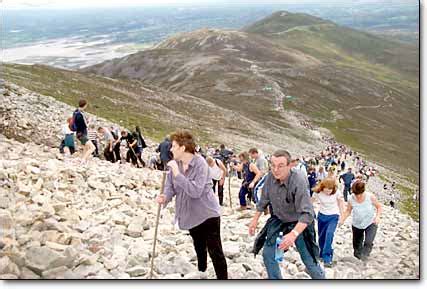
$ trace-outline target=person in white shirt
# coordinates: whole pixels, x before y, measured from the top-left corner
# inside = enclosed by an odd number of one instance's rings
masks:
[[[217,183],[218,185],[218,192],[219,202],[222,207],[223,205],[223,190],[225,179],[226,173],[227,175],[226,168],[224,165],[220,160],[212,158],[213,157],[208,156],[206,159],[212,179],[213,185],[213,190],[215,194]]]
[[[337,192],[337,184],[335,179],[331,178],[324,178],[313,190],[313,199],[317,199],[320,203],[320,207],[318,215],[318,233],[320,252],[320,257],[323,261],[325,267],[331,267],[333,258],[333,241],[340,215],[344,212],[344,203],[342,197]]]
[[[62,132],[64,136],[64,138],[61,143],[60,147],[60,151],[61,153],[65,153],[64,148],[68,148],[69,152],[71,155],[74,154],[75,150],[74,133],[70,128],[70,124],[72,120],[71,116],[70,118],[67,119],[67,123],[62,126]]]
[[[324,168],[325,167],[321,165],[319,168],[317,176],[317,179],[319,182],[326,178],[326,173]]]
[[[114,163],[115,160],[114,157],[113,149],[114,145],[114,140],[113,136],[108,128],[104,127],[99,127],[97,131],[98,131],[98,133],[102,135],[103,139],[106,143],[104,151],[104,156],[106,160]]]
[[[248,151],[249,153],[251,158],[255,163],[255,164],[260,172],[261,170],[262,175],[263,175],[269,172],[268,166],[268,162],[261,152],[256,148],[252,148]]]

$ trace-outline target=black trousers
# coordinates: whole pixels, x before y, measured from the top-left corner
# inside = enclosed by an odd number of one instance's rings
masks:
[[[93,153],[91,154],[95,157],[98,157],[99,155],[99,151],[98,144],[97,140],[91,140],[91,141],[95,147],[95,149]]]
[[[217,183],[218,185],[218,192],[219,202],[222,207],[223,203],[223,189],[224,189],[223,185],[220,185],[220,181],[218,180],[214,180],[213,178],[212,182],[213,180],[213,190],[215,194],[216,190]]]
[[[135,153],[132,149],[130,149],[127,151],[126,158],[126,162],[128,162],[132,161],[132,164],[137,165],[137,157]]]
[[[114,162],[120,161],[121,160],[120,149],[120,142],[119,142],[115,144],[113,150],[115,157]]]
[[[347,187],[346,183],[343,190],[343,194],[345,202],[349,201],[348,200],[348,195],[351,194],[351,188],[349,184]]]
[[[374,240],[376,235],[377,229],[378,228],[376,224],[373,223],[365,229],[359,229],[353,226],[352,225],[353,239],[353,243],[354,255],[355,257],[360,259],[364,257],[368,257],[370,254],[372,250]]]
[[[108,145],[104,150],[104,154],[105,160],[109,161],[114,163],[114,152],[112,151],[110,151],[110,147]]]
[[[201,224],[189,230],[192,238],[197,257],[198,263],[198,271],[205,272],[207,268],[207,253],[208,251],[213,264],[216,273],[217,279],[228,279],[227,266],[226,260],[223,252],[220,233],[220,216],[215,218],[211,218],[207,220]]]

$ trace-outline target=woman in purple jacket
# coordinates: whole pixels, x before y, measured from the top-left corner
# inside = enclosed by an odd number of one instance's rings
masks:
[[[207,268],[207,251],[209,253],[218,279],[228,279],[226,259],[223,252],[220,233],[220,207],[217,199],[214,194],[212,187],[212,181],[207,164],[203,157],[195,154],[195,149],[196,145],[193,137],[191,133],[185,130],[181,130],[176,132],[171,136],[173,159],[167,163],[169,170],[166,180],[164,194],[158,196],[156,200],[160,204],[167,205],[175,195],[176,199],[175,206],[175,220],[181,230],[189,230],[190,234],[193,239],[194,247],[197,255],[199,271],[205,272]]]

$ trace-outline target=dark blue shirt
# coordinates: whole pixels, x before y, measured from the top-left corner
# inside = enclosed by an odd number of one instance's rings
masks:
[[[171,161],[173,157],[171,152],[170,151],[172,145],[170,141],[168,140],[164,140],[163,142],[159,144],[157,151],[160,152],[160,159],[165,162]]]
[[[85,118],[83,114],[80,110],[77,109],[74,113],[75,116],[74,117],[76,127],[76,131],[77,133],[81,133],[85,135],[87,134],[87,126]]]
[[[343,180],[345,185],[348,186],[350,186],[352,181],[356,178],[355,177],[353,173],[350,173],[348,172],[340,176],[340,180],[341,179]]]
[[[311,189],[312,188],[316,185],[316,179],[317,177],[315,172],[312,172],[308,174],[308,181]]]

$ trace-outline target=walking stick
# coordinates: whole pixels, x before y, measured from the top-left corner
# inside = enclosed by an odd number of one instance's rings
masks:
[[[151,261],[151,265],[149,279],[152,279],[153,273],[154,262],[156,245],[158,228],[160,215],[161,209],[161,204],[158,204],[156,219],[155,231],[154,234],[153,245]],[[161,190],[161,194],[163,194],[164,190],[164,186],[166,178],[166,175],[167,171],[163,171],[162,177]]]
[[[141,163],[142,167],[145,167],[145,165],[143,162],[142,164],[134,150],[130,145],[129,147],[131,150],[133,154],[136,159],[136,163],[138,167],[138,162]]]
[[[230,207],[232,210],[232,202],[231,187],[231,167],[232,166],[228,165],[229,167],[228,179],[228,183],[229,199]]]

